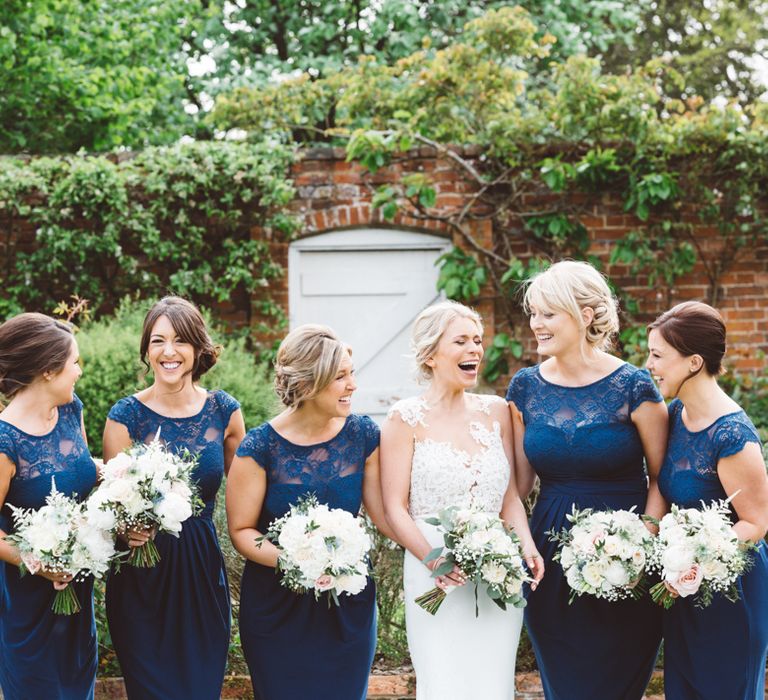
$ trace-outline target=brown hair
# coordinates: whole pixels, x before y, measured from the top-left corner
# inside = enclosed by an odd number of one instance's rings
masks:
[[[717,310],[702,302],[690,301],[681,303],[662,314],[647,327],[647,332],[656,328],[667,343],[684,356],[698,355],[702,357],[706,371],[711,375],[715,376],[722,372],[722,359],[726,350],[726,328],[723,318]]]
[[[22,313],[4,322],[0,327],[0,392],[9,399],[46,372],[57,373],[63,369],[72,351],[74,337],[72,327],[64,321],[57,320],[40,313]]]
[[[197,307],[187,300],[177,296],[166,296],[157,302],[147,313],[144,320],[140,344],[140,357],[148,372],[150,367],[146,359],[153,327],[161,316],[167,316],[174,330],[182,341],[191,344],[194,350],[195,360],[191,373],[193,382],[197,380],[216,364],[222,348],[214,344],[207,329],[205,321]]]

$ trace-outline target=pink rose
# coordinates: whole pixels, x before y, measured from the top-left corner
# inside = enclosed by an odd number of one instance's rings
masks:
[[[699,564],[694,563],[688,570],[681,572],[671,572],[666,578],[667,583],[682,597],[686,597],[695,594],[699,589],[703,576],[701,568]]]
[[[42,562],[31,554],[29,553],[24,553],[20,555],[23,563],[26,568],[30,574],[36,574],[42,567]]]
[[[328,575],[322,575],[316,580],[315,585],[316,590],[321,591],[325,591],[329,590],[335,586],[335,582],[332,576]]]

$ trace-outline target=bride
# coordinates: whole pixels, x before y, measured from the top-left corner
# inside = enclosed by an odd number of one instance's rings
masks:
[[[477,382],[479,366],[483,356],[481,318],[472,309],[454,302],[441,302],[425,309],[415,321],[411,340],[419,375],[429,383],[424,394],[397,402],[390,411],[381,433],[381,465],[383,496],[387,520],[405,547],[404,578],[407,637],[417,680],[417,700],[511,700],[514,696],[515,657],[522,623],[522,609],[500,610],[482,591],[478,596],[479,613],[476,617],[474,585],[466,585],[463,573],[456,568],[446,575],[433,578],[430,571],[440,565],[440,558],[425,565],[422,561],[433,548],[443,544],[441,532],[424,520],[449,506],[472,507],[499,515],[519,534],[527,563],[538,583],[545,569],[532,539],[510,465],[512,461],[512,423],[506,403],[499,397],[467,393]],[[421,608],[413,600],[436,585],[451,592],[434,617]]]

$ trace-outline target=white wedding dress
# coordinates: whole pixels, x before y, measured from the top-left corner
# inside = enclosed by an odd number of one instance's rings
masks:
[[[404,565],[404,587],[407,637],[417,683],[417,700],[510,700],[514,697],[515,663],[523,616],[522,610],[510,607],[504,612],[480,589],[477,598],[479,614],[476,618],[475,586],[471,583],[452,589],[436,614],[432,616],[415,603],[414,599],[434,587],[435,582],[426,566],[406,550]],[[466,394],[478,413],[478,420],[470,422],[467,429],[479,448],[471,454],[447,442],[414,438],[409,505],[410,514],[432,547],[443,545],[442,532],[423,520],[450,506],[472,507],[495,514],[499,513],[510,476],[510,466],[503,448],[498,422],[489,420],[491,401],[502,401],[499,397]],[[397,402],[390,411],[390,417],[398,417],[408,425],[428,427],[429,406],[423,399],[415,397]]]

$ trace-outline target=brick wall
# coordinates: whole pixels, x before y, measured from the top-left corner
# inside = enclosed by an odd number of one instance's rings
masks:
[[[438,211],[463,205],[475,188],[455,162],[435,156],[433,149],[417,149],[374,175],[367,174],[358,164],[346,163],[343,149],[317,148],[306,151],[302,160],[294,165],[292,175],[298,192],[292,208],[303,220],[301,235],[306,236],[338,229],[373,226],[420,230],[448,237],[458,246],[471,252],[471,247],[446,224],[435,220],[421,221],[409,216],[398,215],[393,222],[385,222],[370,206],[372,195],[379,185],[398,182],[402,176],[416,172],[427,173],[436,184]],[[728,364],[742,371],[765,371],[768,363],[768,241],[763,239],[757,247],[744,250],[723,276],[717,305],[727,321],[729,342]],[[643,320],[651,321],[659,313],[681,300],[707,300],[708,280],[701,260],[693,272],[680,279],[671,291],[647,287],[647,279],[631,277],[626,265],[607,265],[612,246],[631,230],[642,227],[643,223],[623,211],[623,204],[618,194],[609,192],[588,201],[584,198],[579,202],[587,211],[579,220],[588,229],[591,253],[605,261],[608,276],[638,299]],[[489,248],[499,236],[511,236],[516,254],[523,259],[533,253],[515,231],[487,218],[472,223],[471,232],[477,242]],[[707,258],[714,260],[720,255],[716,231],[701,225],[693,215],[685,215],[694,225],[696,244]],[[477,307],[486,321],[487,335],[492,333],[497,318],[500,325],[503,317],[488,286]],[[287,243],[273,242],[273,251],[280,264],[287,265]],[[518,327],[520,339],[527,339],[526,360],[535,358],[526,324]],[[526,209],[545,208],[548,195],[526,202]],[[274,290],[281,302],[287,304],[287,279]],[[472,157],[476,154],[468,150],[463,154]],[[521,315],[518,323],[527,324]]]

